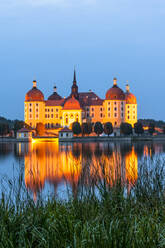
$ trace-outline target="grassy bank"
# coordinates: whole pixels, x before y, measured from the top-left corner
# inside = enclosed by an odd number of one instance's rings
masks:
[[[142,165],[136,183],[125,181],[117,173],[114,180],[110,182],[110,178],[107,177],[104,166],[102,166],[102,175],[96,181],[92,179],[89,187],[85,187],[83,183],[84,177],[78,185],[79,190],[67,201],[60,202],[55,199],[51,199],[46,202],[39,198],[35,204],[27,192],[25,197],[21,200],[19,187],[22,185],[22,180],[16,191],[15,196],[11,195],[7,197],[3,192],[0,203],[0,247],[76,247],[111,247],[115,248],[120,247],[133,247],[144,248],[165,247],[165,210],[164,173],[164,162],[159,161],[153,170],[152,166]],[[14,200],[10,200],[12,196]]]

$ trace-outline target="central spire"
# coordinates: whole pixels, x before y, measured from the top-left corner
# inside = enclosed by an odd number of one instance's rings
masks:
[[[76,77],[76,70],[74,69],[73,86],[72,84],[71,91],[71,96],[74,96],[77,100],[79,98],[78,89]]]
[[[74,74],[73,83],[76,84],[77,83],[76,78],[76,72],[74,68]]]

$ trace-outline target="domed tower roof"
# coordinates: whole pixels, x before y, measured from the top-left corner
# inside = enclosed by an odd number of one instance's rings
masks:
[[[137,102],[136,97],[130,92],[130,88],[128,84],[127,83],[126,88],[125,98],[126,100],[126,104],[136,104]]]
[[[58,87],[54,86],[54,93],[48,97],[48,100],[61,100],[62,98],[57,92],[57,88]]]
[[[29,91],[27,93],[25,97],[25,101],[44,101],[44,96],[42,92],[38,89],[37,89],[36,85],[37,83],[34,79],[33,84],[33,88]]]
[[[113,87],[109,89],[106,93],[106,100],[125,100],[125,95],[122,89],[120,89],[117,85],[117,80],[118,79],[114,78],[114,82]]]
[[[74,96],[70,97],[66,100],[66,101],[64,105],[64,108],[62,109],[69,110],[76,110],[74,109],[79,110],[81,109],[79,101],[77,99],[76,100]]]

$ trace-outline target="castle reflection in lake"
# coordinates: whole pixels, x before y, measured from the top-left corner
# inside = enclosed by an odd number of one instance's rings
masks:
[[[106,182],[110,185],[114,184],[118,177],[121,177],[123,183],[127,181],[128,190],[130,190],[131,186],[135,183],[138,177],[138,163],[145,157],[152,157],[158,154],[163,154],[165,150],[165,143],[123,143],[125,142],[117,143],[64,143],[60,144],[53,142],[37,142],[33,143],[0,144],[0,169],[1,175],[11,169],[9,168],[4,169],[3,162],[8,166],[7,162],[11,161],[11,157],[14,157],[14,163],[19,164],[21,160],[24,165],[24,178],[27,189],[33,193],[34,199],[36,199],[38,193],[43,191],[47,184],[53,188],[54,195],[58,192],[60,194],[59,190],[63,189],[67,185],[71,190],[74,195],[76,195],[80,185],[89,186],[93,183],[106,178]]]

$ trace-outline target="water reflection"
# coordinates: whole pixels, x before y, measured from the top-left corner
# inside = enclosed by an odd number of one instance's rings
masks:
[[[35,200],[37,195],[45,189],[47,185],[51,186],[55,195],[58,193],[62,195],[63,190],[71,189],[73,195],[76,196],[81,186],[88,187],[106,178],[106,182],[110,185],[113,185],[120,176],[122,183],[128,182],[128,191],[129,191],[138,178],[138,162],[145,157],[154,157],[156,154],[165,153],[165,144],[163,143],[105,143],[67,143],[60,144],[52,142],[37,142],[34,143],[0,144],[0,167],[1,165],[1,158],[13,155],[18,164],[18,160],[24,161],[25,171],[25,184],[28,190],[32,192]],[[1,174],[3,173],[1,166]]]

